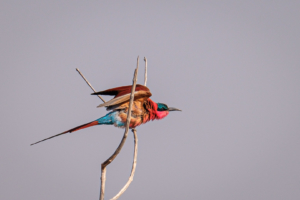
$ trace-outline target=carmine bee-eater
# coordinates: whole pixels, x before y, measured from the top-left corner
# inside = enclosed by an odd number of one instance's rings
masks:
[[[113,125],[117,127],[124,128],[126,123],[127,118],[127,114],[129,107],[129,102],[131,93],[132,85],[109,89],[104,91],[92,93],[92,95],[110,95],[115,97],[111,100],[99,105],[98,107],[106,107],[107,111],[111,111],[106,115],[96,120],[71,129],[61,133],[42,140],[32,144],[33,145],[38,143],[55,137],[64,134],[73,132],[82,129],[96,125]],[[134,95],[134,100],[133,102],[129,127],[134,128],[151,120],[155,120],[161,119],[167,116],[170,111],[181,111],[180,109],[169,107],[166,104],[153,102],[149,97],[152,95],[149,89],[145,86],[137,84]]]

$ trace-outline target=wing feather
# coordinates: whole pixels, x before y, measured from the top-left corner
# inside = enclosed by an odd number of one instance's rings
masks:
[[[126,94],[130,94],[131,92],[132,85],[128,85],[130,86],[115,87],[117,88],[108,89],[106,90],[93,93],[91,94],[94,95],[107,95],[116,96],[113,98],[116,98],[120,96],[122,96]],[[134,91],[145,91],[150,92],[150,90],[145,86],[138,84],[136,86],[136,90]]]
[[[112,99],[111,100],[99,105],[99,106],[96,107],[108,107],[122,104],[128,102],[129,102],[130,98],[130,93],[119,96]],[[146,99],[153,95],[149,92],[151,91],[146,91],[140,90],[141,91],[136,91],[134,94],[134,101],[138,100],[144,98],[142,99]]]

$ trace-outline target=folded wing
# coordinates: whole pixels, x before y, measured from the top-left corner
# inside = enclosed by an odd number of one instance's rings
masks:
[[[92,95],[100,95],[98,94],[105,95],[114,95],[115,97],[109,101],[106,102],[96,107],[107,107],[107,110],[110,110],[123,108],[127,107],[128,102],[129,103],[132,85],[128,85],[130,86],[124,86],[110,89],[103,91],[92,93]],[[143,101],[150,97],[152,95],[149,89],[145,86],[137,84],[136,89],[134,93],[134,101]]]

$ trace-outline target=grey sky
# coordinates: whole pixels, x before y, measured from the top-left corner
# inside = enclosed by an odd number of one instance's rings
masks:
[[[78,67],[98,91],[131,83],[137,55],[148,58],[148,86],[153,94],[152,99],[182,109],[183,112],[170,113],[167,118],[138,127],[139,149],[137,168],[133,183],[120,199],[173,199],[230,200],[234,199],[251,200],[270,199],[275,200],[300,198],[300,105],[300,37],[300,1],[154,1],[150,2],[132,1],[9,1],[1,0],[0,5],[0,41],[1,93],[0,108],[1,112],[0,169],[0,199],[50,199],[98,199],[99,191],[100,164],[113,153],[121,139],[124,130],[108,126],[96,126],[56,138],[30,147],[31,143],[96,119],[106,114],[105,109],[95,108],[102,102],[96,97],[90,95],[91,91],[74,69]],[[131,132],[122,152],[108,168],[106,191],[106,199],[113,197],[126,182],[130,172],[133,148],[133,140]],[[137,81],[143,83],[143,66]]]

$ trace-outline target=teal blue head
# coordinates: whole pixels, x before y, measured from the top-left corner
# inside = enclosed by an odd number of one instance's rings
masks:
[[[169,114],[169,111],[181,111],[181,110],[176,108],[170,107],[169,107],[165,104],[161,103],[157,103],[157,116],[160,120],[161,119],[165,117]]]
[[[161,103],[157,103],[157,107],[158,105],[157,110],[158,111],[167,111],[168,110],[168,106],[165,104]]]

